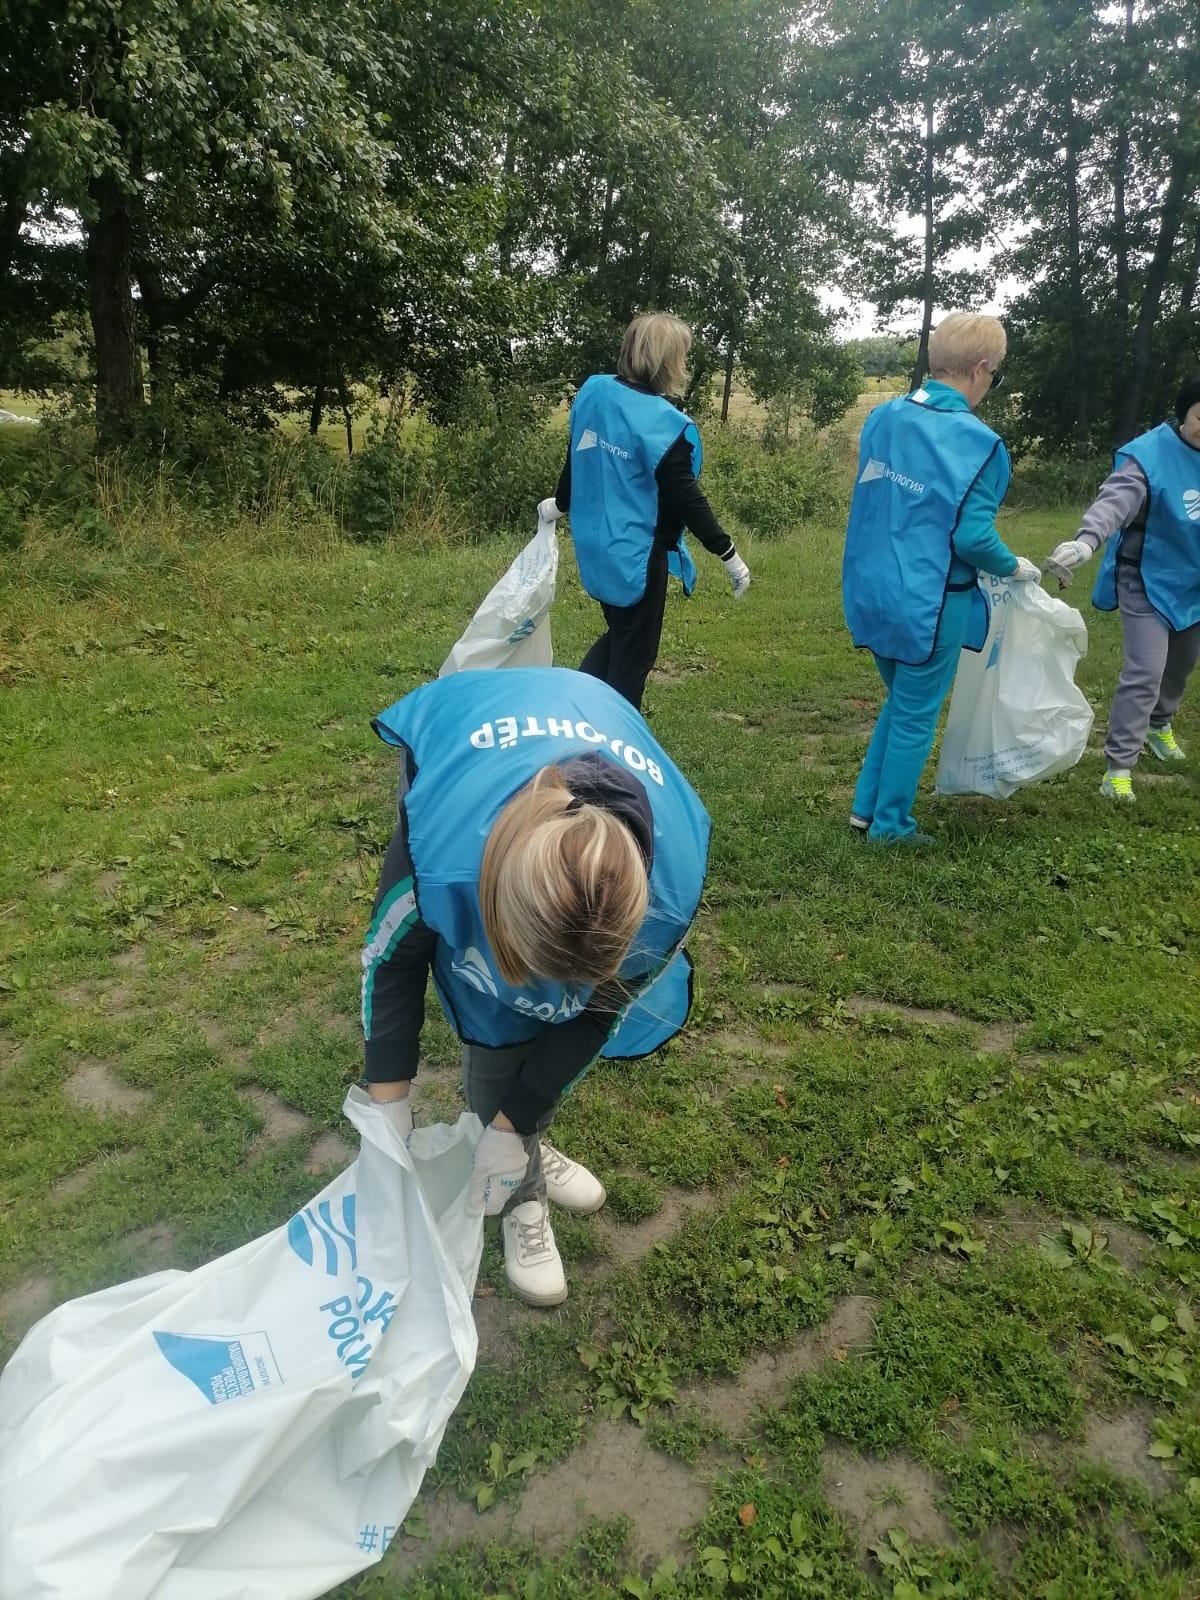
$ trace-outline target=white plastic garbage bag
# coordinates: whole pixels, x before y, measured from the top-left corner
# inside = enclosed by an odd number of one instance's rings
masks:
[[[66,1303],[30,1330],[0,1379],[0,1598],[7,1600],[309,1600],[378,1560],[402,1523],[474,1366],[477,1343],[470,1302],[482,1247],[482,1219],[467,1215],[468,1179],[481,1124],[472,1116],[415,1131],[408,1149],[363,1091],[352,1088],[344,1108],[362,1137],[359,1158],[283,1227],[193,1272],[164,1272]]]
[[[559,550],[553,522],[539,518],[537,531],[483,601],[440,669],[439,678],[461,670],[512,667],[548,666],[553,663],[549,613],[555,594]]]
[[[990,630],[982,653],[962,652],[943,740],[935,787],[944,795],[975,793],[1003,800],[1022,787],[1071,768],[1082,758],[1094,718],[1093,710],[1074,680],[1076,666],[1087,650],[1087,628],[1081,613],[1030,582],[1017,583],[981,575],[980,582],[990,607]]]

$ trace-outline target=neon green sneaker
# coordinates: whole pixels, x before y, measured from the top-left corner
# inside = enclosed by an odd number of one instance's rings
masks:
[[[1145,744],[1146,749],[1160,761],[1181,761],[1186,759],[1185,753],[1174,736],[1171,725],[1167,724],[1160,728],[1150,728],[1147,734]]]
[[[1099,792],[1102,797],[1112,801],[1124,803],[1134,803],[1136,799],[1132,786],[1131,775],[1127,772],[1107,772],[1102,781]]]

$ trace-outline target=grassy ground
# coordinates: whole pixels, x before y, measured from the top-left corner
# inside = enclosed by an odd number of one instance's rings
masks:
[[[747,550],[756,586],[736,610],[714,562],[691,606],[673,599],[648,707],[655,732],[694,780],[716,820],[711,876],[694,942],[701,980],[692,1027],[657,1060],[593,1071],[555,1124],[559,1143],[602,1173],[612,1196],[602,1218],[558,1222],[574,1293],[561,1312],[535,1314],[509,1299],[493,1239],[478,1299],[482,1359],[425,1492],[384,1564],[341,1596],[867,1596],[1194,1597],[1200,1584],[1200,1356],[1194,1318],[1200,1283],[1200,1047],[1197,783],[1191,774],[1148,773],[1133,812],[1098,805],[1099,757],[1005,805],[923,799],[919,814],[942,838],[936,854],[879,853],[847,836],[845,813],[879,690],[869,661],[848,647],[837,596],[838,530],[810,525]],[[233,534],[225,541],[94,548],[39,541],[9,564],[0,637],[5,844],[0,889],[0,1216],[0,1357],[50,1303],[160,1266],[196,1264],[278,1224],[347,1158],[339,1103],[357,1071],[356,954],[392,812],[393,764],[368,730],[369,715],[431,674],[511,546],[436,551],[266,544]],[[454,1111],[453,1042],[440,1021],[427,1029],[426,1116]],[[554,616],[559,659],[577,661],[596,623],[570,572]],[[1101,709],[1115,682],[1117,627],[1095,615],[1082,684]],[[1012,545],[1037,558],[1076,525],[1070,513],[1009,516]],[[1200,755],[1200,718],[1190,710],[1177,726]]]

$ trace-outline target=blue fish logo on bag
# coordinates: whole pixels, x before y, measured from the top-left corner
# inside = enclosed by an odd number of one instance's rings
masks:
[[[326,1274],[336,1276],[346,1269],[352,1270],[357,1267],[356,1220],[356,1198],[354,1192],[342,1197],[340,1204],[340,1220],[334,1221],[334,1202],[324,1201],[306,1207],[289,1220],[287,1231],[288,1242],[295,1254],[308,1266],[315,1266],[319,1255]]]

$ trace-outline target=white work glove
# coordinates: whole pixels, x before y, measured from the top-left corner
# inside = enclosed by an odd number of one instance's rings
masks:
[[[746,593],[751,583],[750,569],[734,549],[726,556],[721,558],[729,573],[733,592],[733,599],[738,600]]]
[[[518,1134],[489,1125],[485,1130],[475,1152],[468,1203],[468,1213],[475,1215],[495,1215],[500,1213],[526,1175],[528,1158],[523,1141]]]
[[[554,522],[561,518],[565,513],[559,509],[555,498],[551,496],[538,503],[537,512],[539,520],[544,521]]]
[[[1009,581],[1018,582],[1034,582],[1041,579],[1041,571],[1036,565],[1025,558],[1017,556],[1017,566],[1014,572],[1008,575]]]
[[[1047,573],[1057,580],[1060,589],[1065,589],[1071,584],[1075,568],[1084,564],[1091,559],[1094,553],[1092,545],[1088,541],[1078,538],[1060,543],[1047,559],[1045,564]]]
[[[403,1142],[407,1141],[413,1130],[413,1120],[410,1094],[390,1099],[372,1097],[373,1103]]]

